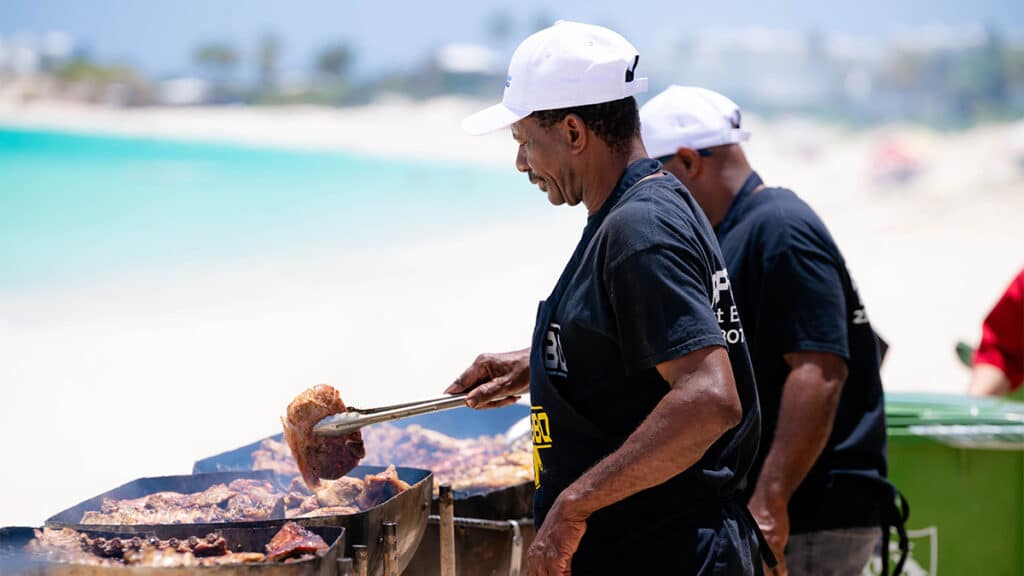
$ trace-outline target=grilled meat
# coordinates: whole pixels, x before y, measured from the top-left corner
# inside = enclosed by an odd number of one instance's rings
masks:
[[[100,511],[85,511],[81,522],[88,525],[169,524],[212,523],[246,520],[264,520],[284,517],[285,506],[283,500],[284,495],[267,480],[244,480],[235,481],[228,485],[217,484],[201,492],[186,494],[175,492],[160,492],[139,498],[122,500],[104,499]]]
[[[374,475],[367,475],[365,478],[365,486],[357,502],[360,507],[364,509],[372,507],[375,502],[380,502],[384,501],[409,488],[408,484],[398,478],[397,471],[393,465],[382,472]]]
[[[227,522],[351,514],[374,507],[408,488],[408,484],[398,478],[396,469],[392,466],[380,474],[367,476],[363,479],[344,477],[334,480],[322,480],[314,493],[310,493],[299,477],[294,478],[288,492],[281,491],[267,480],[243,479],[236,480],[227,485],[217,484],[202,492],[187,494],[172,492],[161,492],[139,498],[122,500],[104,499],[100,511],[85,511],[80,523],[89,525],[136,524],[183,524]]]
[[[35,538],[26,545],[25,550],[36,560],[73,564],[98,565],[125,565],[159,567],[185,567],[256,562],[263,562],[268,558],[262,553],[243,552],[237,553],[230,552],[228,542],[218,533],[211,533],[202,538],[194,536],[184,540],[175,539],[163,540],[142,537],[106,539],[102,537],[92,538],[85,534],[66,528],[59,530],[47,528],[35,531]]]
[[[359,499],[364,492],[366,487],[364,482],[356,478],[347,477],[343,477],[336,480],[321,482],[320,486],[315,492],[315,496],[321,506],[336,506],[349,505]]]
[[[389,423],[379,423],[363,429],[363,440],[367,454],[363,464],[382,465],[394,464],[432,470],[435,476],[435,491],[440,484],[450,484],[456,491],[472,493],[515,485],[533,480],[532,455],[529,434],[519,437],[510,442],[502,435],[458,439],[414,424],[403,428]],[[286,443],[267,438],[252,455],[252,468],[272,470],[285,477],[297,475],[298,469]],[[289,492],[302,491],[294,483]]]
[[[359,462],[366,455],[360,430],[344,436],[332,437],[314,435],[313,428],[319,421],[329,416],[348,411],[336,389],[322,383],[303,392],[288,405],[286,417],[282,421],[286,440],[296,461],[299,472],[310,490],[315,489],[322,478],[335,479],[343,476],[357,466]]]
[[[351,514],[374,507],[386,501],[395,495],[409,488],[408,484],[398,478],[396,468],[392,466],[377,475],[368,475],[362,480],[350,477],[343,477],[336,480],[322,480],[319,487],[310,495],[305,496],[296,492],[290,493],[286,499],[286,518],[305,517],[313,517]]]
[[[321,537],[292,522],[287,522],[266,546],[266,554],[268,559],[278,561],[308,554],[313,554],[326,550],[328,546]]]

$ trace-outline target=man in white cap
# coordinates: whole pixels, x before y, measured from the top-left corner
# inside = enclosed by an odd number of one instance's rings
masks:
[[[639,54],[625,38],[606,28],[564,21],[526,38],[512,56],[502,102],[466,119],[463,127],[476,134],[508,127],[519,146],[515,165],[557,205],[586,205],[587,221],[583,236],[549,298],[541,304],[531,346],[521,351],[481,355],[446,391],[453,393],[471,390],[466,403],[478,409],[503,405],[528,389],[531,395],[535,474],[535,520],[539,529],[529,552],[530,574],[633,574],[744,575],[761,573],[759,533],[749,511],[738,500],[757,447],[759,419],[755,385],[745,345],[726,335],[740,329],[729,313],[733,300],[713,232],[689,193],[644,152],[634,94],[646,91],[646,79],[635,76]]]
[[[879,525],[895,523],[894,490],[886,481],[886,430],[878,343],[840,251],[819,217],[789,189],[767,187],[749,164],[740,144],[751,136],[742,126],[740,108],[725,96],[703,88],[673,86],[646,103],[640,111],[644,144],[692,193],[714,227],[730,275],[745,338],[753,360],[763,419],[761,446],[746,495],[750,507],[775,555],[781,559],[778,573],[797,575],[860,575],[880,538]]]

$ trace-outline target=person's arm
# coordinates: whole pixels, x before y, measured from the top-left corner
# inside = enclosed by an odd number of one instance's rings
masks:
[[[1012,384],[1006,374],[999,367],[989,364],[980,362],[976,362],[973,366],[968,390],[968,394],[974,396],[1002,396],[1010,393]]]
[[[748,506],[779,563],[774,574],[787,574],[784,551],[789,535],[788,502],[827,445],[831,434],[843,386],[847,377],[847,360],[852,356],[849,348],[850,330],[871,330],[870,325],[854,324],[856,309],[863,314],[859,298],[848,303],[841,272],[843,265],[821,231],[822,224],[813,220],[790,219],[778,221],[760,280],[761,299],[755,313],[759,315],[761,338],[771,340],[771,347],[780,352],[789,369],[784,381],[757,382],[764,395],[779,394],[778,412],[765,415],[765,422],[775,427],[772,443],[762,442],[760,449],[765,457]]]
[[[694,465],[717,439],[741,421],[742,410],[727,351],[714,345],[656,365],[657,370],[670,386],[670,390],[620,448],[600,461],[563,491],[555,501],[530,550],[531,574],[560,574],[567,570],[586,527],[586,519],[596,511],[668,480]]]
[[[750,502],[749,507],[764,532],[767,542],[778,559],[782,559],[789,532],[788,505],[790,499],[822,452],[831,433],[843,385],[847,376],[847,369],[844,359],[834,354],[815,352],[798,352],[784,355],[790,370],[783,388],[774,439],[770,447],[766,445],[767,455]]]
[[[521,350],[503,353],[479,355],[469,367],[444,391],[449,394],[471,391],[465,400],[468,407],[480,409],[495,408],[515,403],[521,395],[529,390],[529,367],[530,347]]]
[[[968,390],[969,394],[978,396],[1007,394],[1024,381],[1024,270],[1022,270],[1012,282],[986,317],[982,326],[982,339],[975,353],[971,380]]]

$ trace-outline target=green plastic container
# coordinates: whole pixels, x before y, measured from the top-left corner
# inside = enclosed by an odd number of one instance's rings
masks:
[[[911,512],[908,524],[912,550],[905,574],[936,576],[1024,576],[1024,404],[1007,400],[974,398],[965,396],[887,393],[888,446],[890,478],[908,499]],[[877,560],[867,573],[877,570]]]

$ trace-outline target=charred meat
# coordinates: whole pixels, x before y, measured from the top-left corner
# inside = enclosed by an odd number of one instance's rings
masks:
[[[360,430],[339,437],[318,436],[313,433],[314,426],[322,419],[348,410],[335,389],[325,384],[320,384],[303,392],[289,404],[286,415],[282,420],[286,440],[295,459],[299,472],[310,491],[317,487],[321,478],[334,479],[340,478],[357,466],[362,458],[366,455]]]
[[[98,565],[122,565],[164,567],[183,567],[260,562],[266,561],[267,557],[263,553],[241,552],[231,552],[225,539],[219,533],[211,533],[202,538],[194,536],[183,540],[174,538],[166,540],[142,537],[124,538],[92,538],[85,534],[66,528],[59,530],[46,528],[35,532],[35,538],[26,545],[25,549],[33,559],[42,561],[73,564]]]
[[[266,555],[269,560],[279,561],[307,554],[314,554],[325,550],[329,547],[320,536],[292,522],[287,522],[266,546]]]

